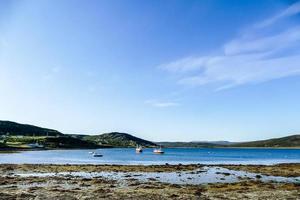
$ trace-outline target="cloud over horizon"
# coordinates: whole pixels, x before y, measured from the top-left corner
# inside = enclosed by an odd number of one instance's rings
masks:
[[[179,84],[194,86],[200,86],[213,83],[219,84],[215,90],[220,90],[246,84],[254,84],[290,76],[300,75],[300,26],[290,22],[286,28],[286,23],[281,23],[300,13],[300,3],[295,3],[279,13],[253,26],[243,33],[216,49],[219,54],[188,57],[182,58],[159,66],[159,68],[177,75]]]

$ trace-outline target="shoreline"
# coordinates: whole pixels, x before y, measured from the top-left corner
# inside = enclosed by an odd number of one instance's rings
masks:
[[[53,172],[51,171],[60,172],[72,172],[76,171],[97,172],[105,171],[116,172],[171,172],[186,171],[190,171],[205,167],[218,167],[236,170],[241,171],[248,171],[258,173],[264,173],[269,176],[273,175],[278,176],[283,176],[294,177],[300,177],[300,163],[279,163],[281,164],[267,165],[256,165],[216,164],[210,165],[212,164],[175,164],[153,165],[129,165],[107,164],[0,164],[0,174],[6,171],[21,170],[26,171],[41,172]]]
[[[300,195],[300,163],[296,164],[281,164],[269,166],[253,165],[242,166],[240,165],[152,165],[148,166],[140,165],[63,165],[45,164],[0,164],[0,199],[46,199],[64,199],[68,200],[79,199],[207,199],[212,200],[223,199],[297,199]],[[258,174],[252,173],[256,170],[260,170]],[[294,180],[293,182],[285,181],[287,180]]]

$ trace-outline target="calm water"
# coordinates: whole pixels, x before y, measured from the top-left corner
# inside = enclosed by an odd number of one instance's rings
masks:
[[[22,163],[35,164],[39,163],[72,164],[142,164],[146,165],[151,164],[163,164],[167,163],[172,164],[176,164],[180,163],[185,164],[195,163],[208,164],[264,164],[287,163],[300,163],[300,149],[224,149],[220,148],[216,149],[190,148],[170,148],[164,149],[165,154],[161,155],[152,154],[152,149],[144,149],[144,152],[140,154],[135,154],[135,149],[127,148],[116,148],[112,149],[101,149],[95,151],[104,155],[98,159],[89,154],[89,152],[94,150],[60,150],[38,151],[31,151],[9,154],[0,154],[0,163],[11,163],[18,164]]]

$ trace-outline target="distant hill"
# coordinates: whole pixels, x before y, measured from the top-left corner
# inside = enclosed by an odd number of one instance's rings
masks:
[[[162,146],[165,147],[175,147],[173,148],[182,147],[199,148],[211,148],[218,147],[221,145],[205,142],[157,142],[157,144]]]
[[[10,135],[17,136],[15,135],[30,136],[56,136],[63,135],[63,134],[55,130],[44,128],[39,127],[31,125],[26,124],[22,124],[14,122],[8,121],[0,121],[0,135]]]
[[[227,146],[232,147],[300,147],[300,135],[292,135],[290,136],[265,140],[255,141],[238,143],[230,145]]]
[[[275,147],[273,148],[280,147],[299,147],[300,149],[300,135],[294,135],[285,137],[279,138],[277,138],[265,140],[246,142],[238,142],[218,141],[213,141],[185,142],[158,142],[156,143],[165,147],[184,147],[205,148],[210,148],[231,147]]]
[[[83,148],[106,147],[134,147],[138,145],[149,147],[160,145],[164,147],[190,147],[207,148],[230,147],[295,147],[300,148],[300,135],[295,135],[279,138],[257,141],[234,143],[226,141],[216,141],[184,142],[158,142],[156,143],[142,139],[126,133],[115,132],[98,135],[93,135],[63,134],[56,130],[34,126],[32,125],[24,124],[8,121],[0,121],[0,149],[1,148],[11,145],[23,145],[31,143],[38,142],[50,148]],[[8,137],[1,137],[2,136],[10,136]],[[45,137],[43,139],[39,136]]]
[[[211,144],[224,145],[229,145],[234,144],[237,142],[223,141],[191,141],[194,143],[207,143]]]
[[[99,135],[92,135],[84,136],[80,135],[79,137],[86,141],[91,141],[99,145],[106,145],[116,147],[135,147],[136,145],[140,145],[148,147],[155,146],[156,146],[156,144],[150,141],[145,140],[131,135],[126,133],[113,132],[111,133],[107,133]]]

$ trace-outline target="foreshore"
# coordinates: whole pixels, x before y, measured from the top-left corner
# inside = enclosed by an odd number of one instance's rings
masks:
[[[297,199],[300,195],[300,163],[298,164],[281,164],[268,166],[256,165],[154,165],[147,166],[139,165],[59,165],[25,164],[20,165],[12,164],[0,164],[0,199],[68,199],[160,199],[272,199]]]

